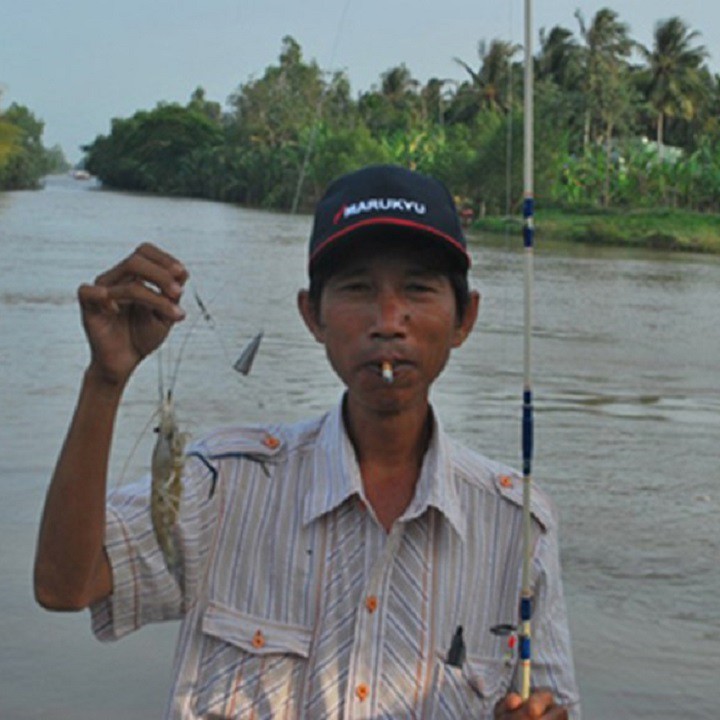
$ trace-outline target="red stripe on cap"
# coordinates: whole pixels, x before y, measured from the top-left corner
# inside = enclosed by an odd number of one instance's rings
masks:
[[[446,241],[463,254],[467,260],[469,268],[471,264],[470,257],[465,247],[453,237],[434,228],[417,222],[397,218],[380,217],[362,220],[335,233],[324,240],[315,250],[311,256],[309,262],[311,266],[317,256],[333,242],[350,233],[362,227],[377,225],[395,225],[409,228],[433,235]]]

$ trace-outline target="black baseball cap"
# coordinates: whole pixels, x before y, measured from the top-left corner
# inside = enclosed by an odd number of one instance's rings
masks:
[[[344,175],[332,182],[316,207],[309,249],[309,269],[311,273],[338,247],[345,247],[350,240],[356,241],[371,237],[391,241],[393,237],[416,237],[420,240],[429,241],[445,250],[453,265],[462,271],[467,271],[471,261],[454,201],[446,186],[435,178],[395,165],[373,165]]]

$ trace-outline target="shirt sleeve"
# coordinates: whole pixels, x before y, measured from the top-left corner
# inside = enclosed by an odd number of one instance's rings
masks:
[[[558,702],[567,707],[570,720],[581,720],[580,702],[575,676],[571,643],[561,576],[557,530],[555,523],[548,531],[540,534],[534,560],[534,569],[536,581],[533,614],[531,622],[532,682],[533,687],[547,687],[552,689]]]
[[[150,477],[115,491],[108,498],[106,520],[105,547],[112,568],[113,592],[109,597],[91,606],[92,631],[100,641],[116,640],[149,623],[180,619],[194,602],[201,582],[214,535],[217,499],[214,490],[216,472],[209,464],[194,457],[188,457],[183,477],[179,519],[171,532],[178,552],[178,561],[171,571],[168,567],[153,530],[150,512]]]

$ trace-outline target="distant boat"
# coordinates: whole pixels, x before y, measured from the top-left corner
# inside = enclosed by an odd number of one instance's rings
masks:
[[[83,169],[76,169],[71,171],[71,175],[74,179],[79,180],[88,180],[92,178],[89,172]]]

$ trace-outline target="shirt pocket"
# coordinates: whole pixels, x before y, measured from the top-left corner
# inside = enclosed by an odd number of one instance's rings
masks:
[[[255,718],[274,718],[280,713],[296,713],[306,665],[312,638],[311,628],[280,623],[270,619],[241,612],[217,603],[211,603],[203,615],[201,626],[203,636],[195,704],[196,715],[205,718],[229,718],[244,717],[251,712]]]
[[[445,653],[438,653],[434,674],[432,711],[429,717],[434,720],[468,718],[479,719],[492,718],[494,708],[498,701],[507,694],[512,681],[513,667],[500,659],[468,656],[461,668],[450,665],[445,661]]]

